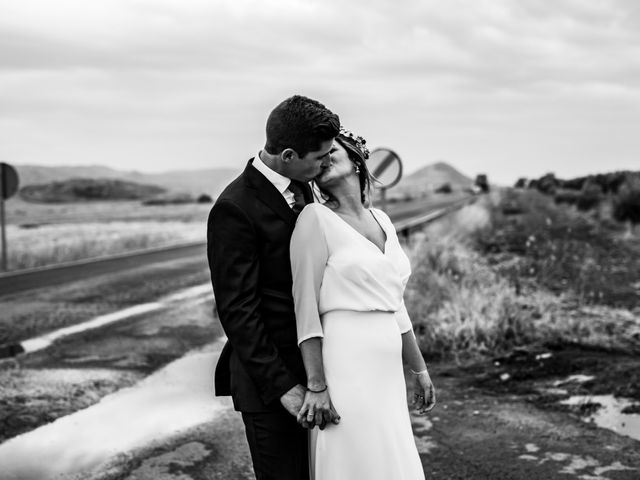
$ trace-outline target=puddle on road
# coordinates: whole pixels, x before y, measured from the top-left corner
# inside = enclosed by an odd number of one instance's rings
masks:
[[[628,436],[640,441],[640,414],[628,413],[630,414],[621,413],[624,409],[633,405],[637,405],[638,402],[621,398],[617,398],[612,395],[587,395],[585,396],[573,396],[559,403],[571,406],[582,406],[586,408],[592,405],[599,404],[600,406],[591,414],[585,417],[585,421],[593,422],[600,427],[612,430],[617,433]]]
[[[30,480],[51,478],[79,473],[95,467],[117,454],[127,452],[195,426],[214,419],[219,411],[230,407],[229,403],[213,396],[213,369],[223,344],[219,341],[197,352],[189,354],[171,363],[134,386],[105,397],[97,404],[10,440],[0,446],[0,468],[3,480]]]

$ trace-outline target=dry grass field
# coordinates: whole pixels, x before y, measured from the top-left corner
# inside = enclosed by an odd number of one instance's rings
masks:
[[[73,224],[89,222],[140,221],[172,221],[194,222],[205,221],[212,205],[195,203],[170,205],[144,205],[139,201],[105,201],[66,203],[37,203],[27,202],[16,196],[6,201],[7,224],[27,227],[48,224]]]
[[[495,195],[427,228],[425,239],[414,245],[411,253],[414,270],[407,289],[406,300],[423,351],[428,357],[462,359],[487,355],[494,356],[521,346],[534,345],[574,345],[632,353],[640,353],[640,251],[637,239],[622,239],[619,232],[606,230],[590,220],[559,207],[539,196],[523,198]],[[528,207],[510,211],[514,201]]]
[[[8,270],[16,270],[56,264],[77,260],[124,253],[138,250],[197,241],[205,241],[206,237],[205,223],[170,221],[136,221],[120,222],[45,225],[26,229],[11,225],[7,227],[8,257]]]
[[[42,204],[25,202],[19,199],[12,199],[7,202],[7,221],[8,265],[10,271],[108,255],[119,254],[141,249],[165,246],[195,241],[206,241],[206,220],[211,204],[190,204],[146,206],[136,201],[106,202],[91,202],[68,204]]]

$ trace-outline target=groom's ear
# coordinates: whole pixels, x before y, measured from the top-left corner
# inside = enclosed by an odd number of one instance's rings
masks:
[[[298,155],[296,151],[290,148],[286,148],[281,152],[280,156],[283,163],[288,164],[298,159]]]

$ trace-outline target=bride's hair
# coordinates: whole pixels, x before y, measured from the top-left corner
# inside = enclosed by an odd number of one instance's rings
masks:
[[[359,179],[361,200],[362,205],[369,206],[372,186],[374,180],[367,167],[365,156],[368,155],[368,151],[365,153],[361,150],[355,140],[341,133],[335,138],[346,151],[350,160],[354,165]],[[327,203],[339,206],[340,202],[326,189],[316,183],[323,199]]]

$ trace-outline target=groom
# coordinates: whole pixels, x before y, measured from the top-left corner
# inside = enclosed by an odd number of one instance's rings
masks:
[[[282,101],[269,115],[266,126],[266,145],[248,163],[243,173],[226,187],[211,210],[208,222],[208,258],[218,314],[228,340],[220,356],[215,373],[215,395],[231,395],[236,410],[241,412],[257,479],[299,480],[308,479],[307,431],[295,421],[305,396],[306,375],[297,342],[289,253],[289,242],[299,211],[314,198],[307,183],[328,165],[331,146],[339,131],[339,117],[320,103],[307,97],[297,95]]]

